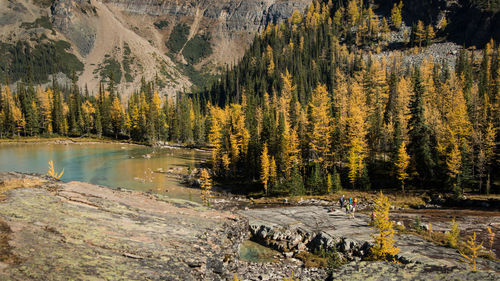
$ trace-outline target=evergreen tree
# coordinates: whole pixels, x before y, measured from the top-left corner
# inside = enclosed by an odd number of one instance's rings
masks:
[[[422,81],[420,70],[416,69],[414,72],[413,93],[411,98],[410,111],[411,116],[408,123],[409,129],[409,137],[410,141],[408,149],[413,158],[413,163],[415,163],[415,168],[422,182],[429,180],[433,177],[435,162],[434,163],[431,147],[431,133],[425,119],[424,98],[425,90]]]

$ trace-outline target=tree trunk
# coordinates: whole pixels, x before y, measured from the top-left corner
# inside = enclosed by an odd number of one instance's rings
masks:
[[[490,172],[488,172],[486,186],[486,194],[489,195],[490,191],[490,186],[491,188],[490,183],[491,185],[490,178]]]

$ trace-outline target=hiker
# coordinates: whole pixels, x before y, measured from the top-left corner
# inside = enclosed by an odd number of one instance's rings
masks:
[[[372,211],[371,216],[371,225],[373,225],[375,220],[376,215],[374,211]]]
[[[354,198],[351,212],[353,219],[355,216],[355,212],[357,204],[357,199],[355,196]]]
[[[345,201],[345,197],[346,196],[342,195],[339,200],[341,210],[344,206]]]

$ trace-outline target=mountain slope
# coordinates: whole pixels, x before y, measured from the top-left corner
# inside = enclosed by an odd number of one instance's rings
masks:
[[[82,87],[87,86],[90,92],[96,92],[100,81],[108,81],[111,73],[119,91],[125,93],[130,92],[138,86],[143,76],[147,80],[156,80],[163,94],[172,94],[190,88],[194,83],[202,84],[205,78],[198,73],[218,73],[218,68],[227,64],[232,64],[242,56],[245,49],[251,42],[256,31],[261,29],[269,22],[276,22],[288,18],[295,9],[302,10],[310,0],[222,1],[209,0],[196,2],[188,1],[81,0],[72,1],[66,0],[24,0],[18,1],[0,0],[0,22],[2,26],[0,33],[1,46],[9,55],[2,62],[0,58],[0,72],[11,77],[11,83],[30,75],[36,82],[48,82],[50,73],[59,72],[60,83],[67,84],[71,75],[71,69],[60,70],[56,65],[68,63],[65,61],[50,62],[47,66],[39,67],[40,61],[46,61],[44,57],[37,61],[24,58],[19,63],[15,53],[17,42],[28,45],[30,49],[37,49],[37,45],[44,44],[51,48],[60,40],[68,42],[71,47],[60,50],[62,56],[74,56],[75,65],[79,61],[83,63],[83,67],[72,67],[80,74],[78,84]],[[31,75],[34,70],[41,75]]]
[[[62,83],[67,85],[73,69],[82,75],[78,83],[81,87],[87,86],[91,92],[96,92],[99,81],[108,81],[111,72],[120,92],[129,92],[138,87],[142,76],[147,80],[157,80],[162,94],[173,94],[193,86],[204,86],[211,75],[220,73],[226,65],[234,65],[242,56],[253,40],[256,32],[260,32],[269,23],[277,23],[289,18],[294,10],[303,11],[311,0],[205,0],[199,1],[177,0],[22,0],[0,0],[0,50],[7,55],[0,58],[0,76],[9,75],[11,83],[30,75],[36,82],[49,82],[49,74],[56,72]],[[410,27],[420,18],[427,24],[437,25],[444,16],[448,21],[446,36],[459,44],[483,46],[491,37],[498,41],[500,36],[498,5],[480,0],[447,0],[427,1],[405,0],[403,8],[403,20]],[[375,0],[371,5],[377,14],[389,16],[394,0]],[[25,55],[28,46],[37,59],[31,59]],[[343,6],[347,7],[347,1],[341,1]]]

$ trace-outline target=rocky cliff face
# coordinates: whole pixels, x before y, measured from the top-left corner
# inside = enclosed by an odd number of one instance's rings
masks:
[[[162,84],[167,92],[172,93],[190,87],[192,78],[184,75],[182,68],[187,68],[205,72],[213,72],[216,67],[236,61],[243,53],[255,34],[269,23],[276,23],[286,19],[296,10],[304,10],[311,0],[265,0],[261,1],[253,0],[244,1],[236,0],[206,0],[202,1],[172,0],[163,1],[155,0],[140,1],[136,0],[79,0],[75,1],[63,0],[54,0],[50,9],[51,20],[55,28],[71,42],[86,64],[80,83],[90,85],[95,88],[99,79],[106,78],[102,71],[110,65],[115,65],[114,72],[121,72],[126,79],[115,81],[124,86],[124,91],[131,90],[139,83],[141,75],[150,80],[158,73],[163,80]],[[174,30],[180,26],[186,26],[185,37],[178,38]],[[176,50],[168,44],[169,39],[180,43]],[[201,56],[199,48],[211,49],[209,51],[201,50]],[[189,43],[190,49],[184,50]]]
[[[227,27],[227,30],[231,32],[244,31],[249,31],[253,32],[257,31],[270,22],[275,23],[288,18],[292,14],[294,10],[302,11],[312,1],[308,0],[291,0],[287,1],[279,0],[212,0],[192,1],[182,0],[178,1],[166,0],[167,1],[153,0],[142,1],[136,0],[104,0],[103,2],[117,6],[123,10],[131,13],[144,14],[160,17],[197,17],[201,14],[203,18],[215,21],[220,25]]]

